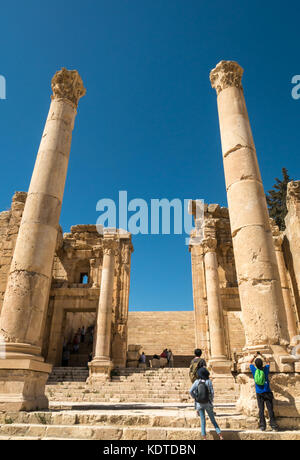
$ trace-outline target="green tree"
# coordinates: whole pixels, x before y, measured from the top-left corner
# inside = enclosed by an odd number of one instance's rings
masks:
[[[266,196],[270,217],[274,219],[280,230],[285,230],[285,217],[287,213],[286,199],[287,193],[287,184],[292,180],[289,176],[286,168],[282,168],[283,181],[275,177],[276,182],[273,187],[273,189],[269,190]]]

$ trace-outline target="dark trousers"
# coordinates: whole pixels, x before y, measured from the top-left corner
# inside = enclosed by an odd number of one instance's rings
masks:
[[[257,393],[257,399],[259,411],[260,427],[261,428],[266,428],[266,422],[264,413],[265,405],[266,404],[270,419],[270,424],[272,428],[276,428],[277,426],[273,408],[273,394],[270,392],[266,393]]]

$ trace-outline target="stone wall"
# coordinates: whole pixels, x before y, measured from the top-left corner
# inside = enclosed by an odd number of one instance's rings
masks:
[[[43,339],[42,354],[51,364],[59,364],[61,359],[61,353],[66,324],[66,313],[83,313],[96,312],[98,304],[102,269],[102,244],[103,236],[98,233],[95,225],[77,225],[72,227],[70,232],[63,235],[61,227],[58,233],[56,252],[54,256],[51,288],[48,308],[45,318],[45,327]],[[116,262],[113,301],[112,324],[112,357],[116,364],[125,364],[126,360],[127,338],[127,321],[129,294],[131,253],[133,249],[131,242],[131,235],[118,230],[119,252]],[[0,313],[1,311],[9,271],[24,209],[27,193],[23,192],[16,192],[12,199],[11,209],[0,213]]]
[[[162,312],[158,311],[154,312],[129,312],[128,325],[128,344],[138,344],[142,346],[144,351],[147,356],[152,356],[155,354],[160,354],[164,348],[171,348],[175,356],[182,357],[179,362],[188,362],[196,347],[195,332],[195,319],[193,311],[169,311]],[[235,354],[240,355],[245,344],[245,336],[242,323],[242,316],[241,311],[224,311],[226,334],[226,339],[229,356],[233,358]],[[204,354],[207,355],[206,349],[203,349]]]
[[[242,321],[242,311],[226,311],[225,314],[227,330],[227,336],[229,352],[229,357],[234,359],[234,354],[241,355],[243,349],[245,345],[245,335],[243,326]]]
[[[178,356],[192,356],[195,348],[195,323],[193,311],[164,311],[166,312],[157,311],[155,312],[129,312],[128,325],[128,344],[140,344],[143,348],[143,350],[147,356],[152,356],[155,354],[160,354],[164,348],[168,348],[172,350],[175,357]]]
[[[286,228],[283,248],[286,264],[288,268],[289,282],[290,280],[292,295],[294,302],[294,307],[296,311],[298,326],[299,328],[300,310],[300,241],[299,237],[300,227],[300,181],[292,181],[288,184],[287,195],[287,203],[288,213],[285,219]]]
[[[17,237],[23,212],[27,195],[25,192],[16,192],[12,199],[11,210],[0,212],[0,313],[1,310],[9,272]]]

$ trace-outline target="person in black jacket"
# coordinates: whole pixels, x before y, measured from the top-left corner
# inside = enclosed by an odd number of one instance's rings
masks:
[[[202,357],[201,359],[202,354],[202,350],[200,349],[195,349],[195,351],[194,352],[195,356],[191,362],[190,367],[189,375],[192,383],[194,383],[195,380],[197,380],[197,372],[200,368],[205,367],[207,367],[206,362]]]

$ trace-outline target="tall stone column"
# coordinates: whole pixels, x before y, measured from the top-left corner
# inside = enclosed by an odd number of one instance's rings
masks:
[[[295,289],[296,290],[295,295],[298,301],[298,310],[300,315],[300,236],[300,181],[292,181],[288,184],[287,193],[287,205],[288,213],[285,219],[286,229],[286,237],[287,237],[290,255],[290,261],[292,266],[292,270],[294,279]]]
[[[212,87],[216,89],[218,97],[218,107],[225,174],[230,218],[241,305],[246,338],[246,352],[251,353],[256,350],[260,350],[271,357],[277,355],[276,361],[279,368],[281,363],[280,356],[287,353],[284,347],[288,341],[280,327],[279,312],[284,307],[279,275],[270,225],[266,201],[249,120],[241,81],[244,70],[234,61],[221,61],[210,75]]]
[[[131,242],[131,234],[119,234],[121,246],[121,251],[119,259],[120,265],[120,291],[115,314],[114,334],[112,340],[112,359],[114,367],[126,367],[128,339],[128,310],[129,304],[130,282],[131,253],[133,252],[133,246]]]
[[[96,334],[96,340],[93,361],[89,363],[90,373],[88,382],[92,384],[105,380],[110,379],[110,372],[113,366],[111,358],[111,340],[112,318],[112,307],[114,283],[115,258],[118,247],[118,243],[116,239],[110,235],[105,235],[103,241],[103,261],[99,302],[97,315]]]
[[[205,255],[204,259],[205,267],[206,286],[208,309],[209,331],[210,338],[211,358],[210,356],[209,364],[212,369],[214,376],[222,374],[229,374],[231,370],[231,362],[227,359],[222,306],[220,291],[220,286],[218,270],[218,264],[216,251],[217,245],[217,239],[209,237],[203,240],[202,245]]]
[[[285,309],[285,316],[282,320],[286,322],[289,336],[290,343],[293,343],[293,339],[297,336],[297,332],[296,317],[293,309],[289,283],[288,284],[287,269],[285,264],[284,255],[282,249],[283,239],[283,235],[280,231],[278,227],[271,222],[272,227],[272,231],[275,250],[279,272],[281,283],[282,290]]]
[[[208,355],[209,344],[208,337],[207,301],[205,279],[204,252],[201,243],[203,239],[203,226],[205,207],[199,200],[191,200],[189,203],[189,214],[193,215],[195,224],[195,228],[192,230],[189,247],[189,251],[191,254],[192,282],[193,286],[194,319],[195,317],[195,346],[203,351],[203,355]]]
[[[0,321],[0,332],[6,341],[6,360],[0,360],[0,409],[9,410],[28,410],[48,407],[48,401],[44,394],[44,388],[51,366],[44,363],[41,354],[45,318],[49,299],[53,259],[57,240],[59,221],[69,158],[73,128],[79,99],[86,93],[78,72],[63,69],[55,74],[52,81],[52,100],[29,189],[11,266]]]

